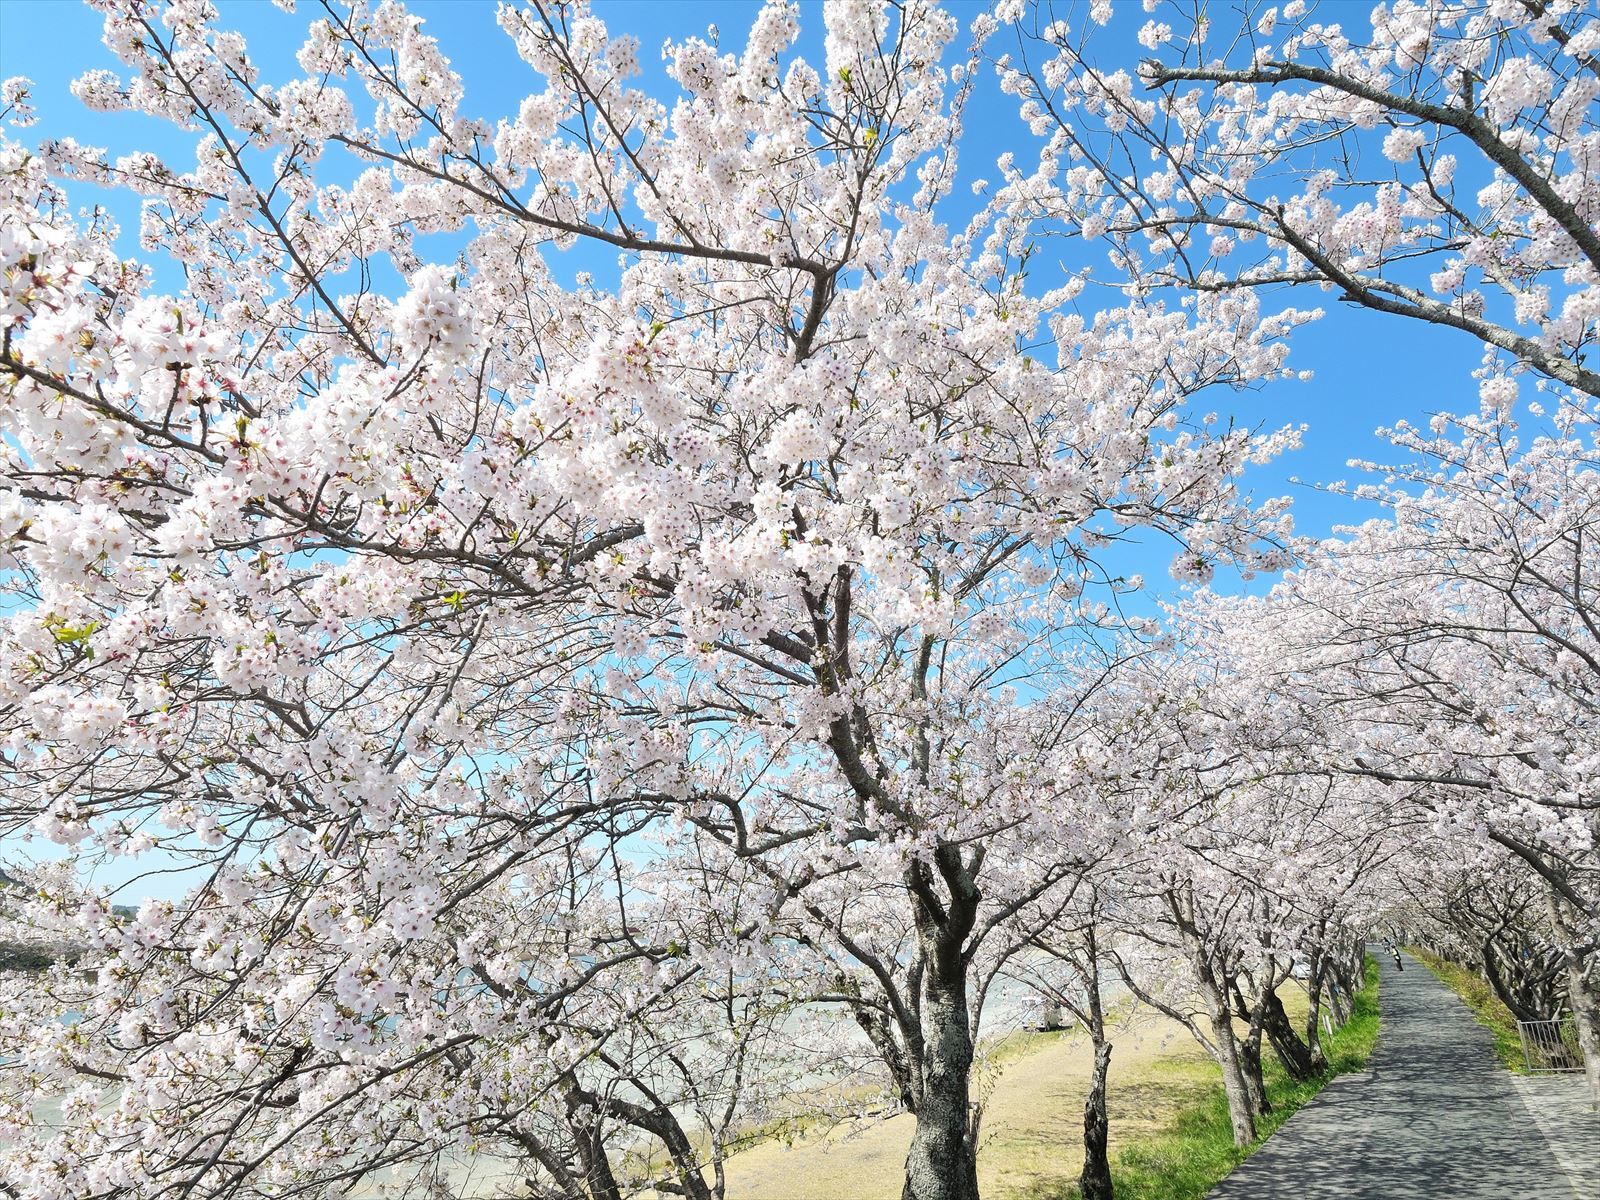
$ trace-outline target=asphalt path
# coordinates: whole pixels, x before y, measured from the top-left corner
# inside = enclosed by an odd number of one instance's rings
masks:
[[[1212,1200],[1568,1200],[1578,1196],[1494,1053],[1491,1034],[1474,1020],[1466,1006],[1422,964],[1407,956],[1402,971],[1382,948],[1373,948],[1380,965],[1380,1037],[1365,1072],[1336,1079],[1210,1194]]]

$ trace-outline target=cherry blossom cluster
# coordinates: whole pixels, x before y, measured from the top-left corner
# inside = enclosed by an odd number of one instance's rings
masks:
[[[155,116],[185,134],[182,154],[111,156],[76,140],[0,149],[0,535],[9,601],[0,614],[0,833],[51,847],[18,863],[5,919],[73,949],[47,970],[5,980],[0,1171],[29,1200],[111,1192],[239,1196],[370,1188],[415,1195],[485,1161],[598,1200],[648,1187],[713,1200],[740,1130],[783,1115],[786,1090],[836,1044],[807,1025],[820,1005],[852,1013],[882,1092],[916,1116],[906,1187],[919,1200],[976,1196],[971,1072],[987,983],[1100,857],[1160,844],[1172,863],[1146,890],[1204,910],[1225,882],[1202,854],[1268,801],[1285,809],[1283,837],[1252,840],[1227,870],[1270,883],[1228,927],[1228,971],[1254,970],[1260,1023],[1293,946],[1340,964],[1358,872],[1313,838],[1315,822],[1240,766],[1214,827],[1195,829],[1181,785],[1240,729],[1276,753],[1249,706],[1207,725],[1132,683],[1100,699],[1111,659],[1143,660],[1152,631],[1113,603],[1131,587],[1101,552],[1143,532],[1170,541],[1178,580],[1283,569],[1292,559],[1287,502],[1250,503],[1244,473],[1298,443],[1298,427],[1254,430],[1216,419],[1210,397],[1287,377],[1287,337],[1316,311],[1269,307],[1250,289],[1174,286],[1124,242],[1116,285],[1091,307],[1086,276],[1032,261],[1060,208],[1019,174],[952,220],[967,87],[1001,26],[985,16],[964,52],[957,18],[932,3],[829,0],[820,62],[797,56],[799,6],[763,3],[739,48],[710,35],[667,44],[665,96],[637,87],[643,46],[582,3],[503,5],[496,21],[529,69],[529,94],[513,114],[482,120],[437,40],[396,0],[319,7],[287,80],[270,81],[207,0],[96,0],[119,71],[91,71],[76,89],[90,109]],[[105,864],[129,874],[173,872],[177,894],[127,907],[92,880]],[[136,231],[69,206],[80,181],[142,197]]]

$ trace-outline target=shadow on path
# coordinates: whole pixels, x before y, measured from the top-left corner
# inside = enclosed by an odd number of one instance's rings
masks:
[[[1379,951],[1381,1023],[1379,1040],[1365,1073],[1336,1080],[1288,1121],[1265,1145],[1209,1194],[1211,1200],[1570,1200],[1576,1195],[1515,1090],[1510,1076],[1495,1060],[1490,1032],[1475,1022],[1466,1006],[1423,965],[1408,957],[1403,971]]]

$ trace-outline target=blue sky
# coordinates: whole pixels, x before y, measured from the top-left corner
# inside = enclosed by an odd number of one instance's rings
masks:
[[[1389,457],[1372,430],[1404,416],[1415,420],[1435,411],[1472,409],[1476,390],[1469,374],[1478,363],[1481,347],[1463,334],[1366,312],[1337,302],[1333,295],[1305,291],[1277,296],[1276,303],[1325,307],[1327,317],[1293,335],[1290,366],[1315,372],[1312,382],[1284,382],[1251,394],[1215,393],[1204,404],[1249,423],[1306,423],[1306,448],[1252,474],[1249,484],[1258,495],[1294,494],[1297,525],[1302,533],[1323,535],[1335,524],[1372,515],[1372,509],[1289,482],[1348,479],[1347,459]],[[138,115],[89,113],[68,91],[72,79],[91,68],[122,69],[100,42],[100,16],[77,0],[0,0],[0,77],[22,74],[33,78],[38,124],[19,133],[26,142],[67,135],[121,154],[135,149],[174,150],[193,142],[162,123]],[[513,114],[534,81],[494,23],[494,0],[416,0],[412,5],[466,80],[468,112],[490,119]],[[614,32],[630,31],[641,38],[647,83],[665,84],[654,51],[665,39],[705,33],[708,23],[720,26],[724,46],[740,46],[755,0],[733,0],[684,4],[653,0],[600,0],[596,7]],[[246,33],[253,56],[269,80],[285,80],[299,73],[292,58],[317,7],[303,2],[300,14],[286,15],[263,0],[221,0],[222,24]],[[963,172],[967,179],[995,176],[993,159],[1009,148],[1027,162],[1033,141],[1015,120],[1015,104],[987,80],[970,106]],[[1144,52],[1132,35],[1145,17],[1138,4],[1124,4],[1112,25],[1094,40],[1102,58],[1131,66]],[[79,186],[75,198],[107,204],[131,232],[136,226],[137,203],[130,196]],[[820,58],[820,3],[803,0],[801,53]],[[1157,589],[1167,587],[1165,548],[1129,565]],[[952,4],[964,23],[982,9],[977,3]],[[1351,4],[1347,21],[1365,22],[1365,6]],[[574,250],[572,269],[584,269],[583,250]]]

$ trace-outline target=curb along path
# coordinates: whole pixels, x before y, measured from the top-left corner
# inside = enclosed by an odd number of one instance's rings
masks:
[[[1210,1200],[1570,1200],[1577,1195],[1515,1089],[1511,1077],[1495,1060],[1490,1033],[1477,1024],[1464,1004],[1423,965],[1407,956],[1405,970],[1398,971],[1389,955],[1379,950],[1381,1023],[1379,1039],[1365,1073],[1338,1079],[1295,1115],[1249,1159],[1210,1193]]]

